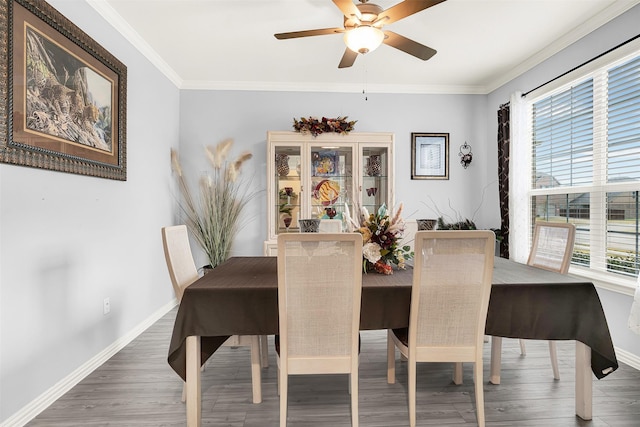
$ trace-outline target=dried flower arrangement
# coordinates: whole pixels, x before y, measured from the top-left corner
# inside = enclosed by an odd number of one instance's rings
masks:
[[[343,134],[346,134],[353,130],[354,126],[357,121],[347,121],[348,116],[342,117],[340,116],[336,118],[329,118],[323,117],[320,120],[314,117],[304,118],[303,116],[299,121],[294,117],[293,127],[295,131],[300,132],[304,134],[311,133],[314,137],[325,132],[331,132]]]
[[[397,266],[397,268],[404,269],[406,260],[411,259],[414,255],[409,246],[399,246],[405,229],[405,223],[401,216],[402,210],[402,203],[396,213],[389,212],[384,203],[375,213],[369,213],[365,207],[360,208],[352,219],[347,206],[345,215],[349,230],[358,232],[363,235],[363,268],[365,272],[369,270],[388,275],[393,273],[392,264]]]
[[[243,152],[234,161],[229,161],[227,157],[233,141],[228,139],[215,146],[205,146],[205,152],[212,169],[200,178],[197,193],[190,189],[179,162],[178,155],[175,150],[171,149],[172,169],[176,175],[181,195],[180,207],[187,227],[205,253],[212,268],[220,264],[228,258],[234,238],[239,228],[240,215],[247,203],[257,194],[251,190],[250,182],[240,179],[241,166],[248,160],[252,158],[252,154],[247,151]]]

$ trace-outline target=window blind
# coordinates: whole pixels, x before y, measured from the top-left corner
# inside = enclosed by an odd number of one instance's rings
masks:
[[[608,65],[552,94],[533,102],[531,106],[531,134],[532,178],[530,196],[533,221],[558,221],[575,223],[577,230],[572,263],[607,273],[637,276],[640,265],[639,255],[640,219],[638,212],[640,185],[640,54],[631,59],[614,66]]]
[[[622,274],[637,275],[640,262],[638,250],[640,229],[638,210],[638,189],[623,187],[616,188],[616,184],[640,182],[640,56],[608,70],[607,81],[608,85],[607,116],[608,129],[607,136],[607,192],[606,196],[607,210],[606,231],[607,241],[606,270]]]

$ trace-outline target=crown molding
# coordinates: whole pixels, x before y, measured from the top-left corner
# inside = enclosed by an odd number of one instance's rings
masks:
[[[513,69],[490,82],[486,87],[486,93],[490,93],[533,68],[569,46],[627,11],[636,5],[640,4],[640,0],[619,0],[614,3],[581,25],[575,28],[523,62]]]
[[[115,9],[104,0],[86,0],[89,5],[93,8],[141,53],[162,73],[179,89],[182,84],[182,79],[140,35],[134,28],[129,25]]]
[[[318,92],[357,93],[383,93],[406,94],[486,94],[486,88],[482,86],[444,85],[426,85],[374,84],[368,83],[363,91],[363,85],[359,83],[303,82],[305,83],[279,82],[241,81],[185,81],[180,88],[186,90],[210,90],[259,91],[306,92]]]

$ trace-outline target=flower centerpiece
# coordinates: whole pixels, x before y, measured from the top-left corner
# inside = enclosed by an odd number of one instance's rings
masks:
[[[393,273],[392,264],[398,268],[405,269],[405,261],[414,257],[409,246],[400,246],[399,242],[403,236],[405,225],[404,221],[401,217],[402,209],[402,203],[395,214],[390,214],[384,203],[375,213],[370,214],[364,206],[355,218],[351,217],[348,208],[344,209],[349,231],[357,231],[363,235],[363,268],[364,272],[371,271],[389,275]]]
[[[320,120],[314,117],[305,118],[303,117],[298,121],[295,117],[293,120],[293,127],[295,131],[305,134],[309,133],[315,137],[320,134],[327,132],[331,132],[343,134],[347,134],[354,129],[354,126],[357,121],[347,121],[348,116],[342,117],[340,116],[336,118],[329,118],[323,117]]]
[[[188,229],[208,258],[209,268],[214,268],[228,258],[234,238],[240,227],[241,213],[249,201],[257,194],[251,190],[250,182],[241,179],[240,175],[242,165],[253,156],[249,151],[242,152],[235,160],[228,160],[228,153],[233,143],[232,139],[228,139],[215,146],[205,146],[205,153],[211,166],[211,171],[202,175],[200,179],[196,191],[191,189],[180,165],[177,152],[171,149],[172,168],[176,176],[181,195],[181,199],[179,203],[183,219]]]

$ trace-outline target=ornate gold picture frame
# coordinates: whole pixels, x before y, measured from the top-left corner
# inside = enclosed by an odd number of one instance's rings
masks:
[[[118,180],[126,180],[126,90],[127,68],[122,63],[46,2],[38,0],[0,0],[0,90],[7,102],[0,107],[0,162]]]

